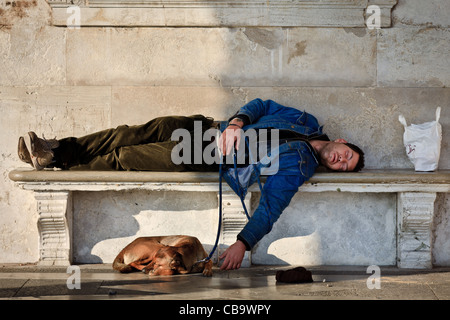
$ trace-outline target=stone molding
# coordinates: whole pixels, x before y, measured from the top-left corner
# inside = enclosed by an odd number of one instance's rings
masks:
[[[220,246],[217,253],[216,261],[218,261],[218,257],[231,245],[236,241],[238,235],[245,226],[247,222],[247,220],[240,198],[233,192],[224,192],[222,195],[222,228]],[[251,254],[247,250],[241,265],[243,267],[251,267]],[[250,205],[251,193],[248,193],[244,201],[248,210],[250,210]]]
[[[53,24],[57,26],[73,26],[71,21],[73,12],[66,8],[73,6],[79,7],[79,26],[120,26],[133,27],[146,26],[169,27],[366,27],[366,9],[371,5],[376,5],[380,8],[381,16],[381,27],[391,27],[391,10],[396,5],[397,0],[300,0],[293,1],[281,0],[276,1],[250,0],[245,1],[199,0],[156,1],[151,0],[47,0],[53,11]]]
[[[398,193],[397,221],[398,225],[397,246],[397,252],[398,266],[401,268],[432,268],[432,231],[431,233],[434,210],[434,205],[437,193],[411,192]]]
[[[70,265],[72,261],[72,201],[71,192],[67,191],[58,191],[46,192],[36,191],[34,194],[37,204],[39,240],[39,252],[40,258],[38,264],[46,266],[63,266]]]

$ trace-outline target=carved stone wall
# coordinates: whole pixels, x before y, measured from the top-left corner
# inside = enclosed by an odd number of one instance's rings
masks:
[[[247,222],[247,218],[244,211],[240,198],[235,194],[231,192],[227,192],[222,194],[222,204],[218,204],[222,206],[223,225],[222,226],[221,245],[220,249],[217,253],[217,257],[224,252],[228,246],[232,245],[236,240],[237,235],[238,235]],[[251,264],[251,258],[249,252],[246,252],[244,259],[242,263],[242,267],[249,267]],[[251,193],[246,195],[245,203],[246,207],[250,214],[251,207],[250,205]]]
[[[61,191],[59,192],[35,192],[35,198],[37,203],[39,239],[39,252],[40,256],[39,265],[69,265],[72,260],[72,204],[71,193],[67,191]]]
[[[314,114],[332,139],[345,138],[365,150],[367,169],[412,169],[402,143],[403,128],[396,119],[403,113],[409,122],[418,123],[429,121],[437,106],[442,107],[443,138],[439,170],[450,169],[450,119],[448,115],[450,96],[449,52],[450,48],[450,2],[446,0],[290,1],[181,1],[141,1],[97,2],[81,0],[57,1],[9,0],[0,2],[0,124],[0,263],[25,263],[38,261],[41,255],[59,257],[59,252],[47,253],[51,242],[45,242],[39,247],[38,214],[34,192],[17,188],[8,177],[9,171],[26,165],[17,158],[17,138],[31,130],[49,137],[79,136],[124,124],[139,124],[155,117],[169,115],[203,114],[224,120],[245,103],[255,98],[270,99]],[[431,245],[435,265],[450,265],[449,249],[450,237],[450,202],[447,194],[438,194]],[[108,228],[102,227],[102,239],[94,248],[106,252],[112,243],[118,243],[113,252],[138,233],[130,221],[124,235],[106,234]],[[101,193],[92,196],[91,207],[74,203],[74,229],[81,235],[84,225],[79,225],[80,214],[89,223],[95,214],[96,204],[103,200]],[[382,221],[384,216],[378,209],[380,201],[392,205],[387,211],[395,212],[397,202],[380,192],[379,199],[368,197],[363,208],[366,218],[376,214],[373,222]],[[323,215],[337,200],[341,208],[358,196],[340,197],[335,187],[333,197],[317,197],[309,206],[321,205]],[[63,223],[42,220],[40,228],[61,244],[65,244]],[[286,239],[282,229],[275,227],[272,236],[279,241],[268,246],[270,255],[290,247],[294,239]],[[301,220],[301,203],[293,202],[280,223],[290,227]],[[371,14],[367,9],[372,4],[381,9],[381,29],[371,30],[365,25]],[[429,242],[410,238],[404,246],[411,255],[421,251]],[[137,206],[129,196],[120,203],[130,219]],[[74,237],[75,248],[88,257],[96,254],[87,251],[84,238]],[[207,201],[213,203],[210,220],[216,221],[216,193]],[[81,28],[69,27],[76,15],[79,14]],[[179,195],[171,195],[166,201],[176,206]],[[320,233],[311,234],[310,243],[319,243]],[[116,200],[113,196],[104,213],[108,215]],[[208,250],[212,242],[208,234],[204,239]],[[144,211],[138,216],[146,222],[148,212]],[[160,210],[158,221],[163,221],[165,212]],[[166,223],[177,220],[176,211]],[[40,209],[45,219],[48,209]],[[356,185],[350,192],[361,190]],[[55,225],[58,232],[49,232]],[[265,250],[261,245],[258,255]]]
[[[432,235],[431,230],[434,212],[434,204],[436,197],[436,193],[405,192],[398,194],[398,215],[397,219],[398,227],[398,257],[398,265],[403,268],[418,268],[416,267],[428,268],[432,268]]]
[[[65,10],[69,6],[78,5],[80,9],[80,26],[149,26],[182,27],[192,26],[199,27],[242,27],[247,26],[270,27],[296,27],[300,26],[317,27],[364,27],[366,19],[366,10],[368,6],[375,5],[381,10],[381,27],[389,27],[391,23],[391,10],[398,0],[327,0],[323,1],[311,0],[300,0],[292,1],[280,0],[264,1],[258,0],[236,1],[228,1],[218,0],[214,1],[200,0],[159,1],[147,0],[136,1],[132,0],[95,0],[74,2],[70,0],[49,0],[53,8],[53,25],[66,26],[72,11]]]

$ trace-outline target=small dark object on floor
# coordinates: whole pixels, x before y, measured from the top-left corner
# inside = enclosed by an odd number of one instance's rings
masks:
[[[297,268],[287,270],[285,271],[277,271],[276,276],[276,278],[277,282],[292,283],[302,283],[313,282],[312,276],[311,272],[307,270],[303,267],[295,267]]]

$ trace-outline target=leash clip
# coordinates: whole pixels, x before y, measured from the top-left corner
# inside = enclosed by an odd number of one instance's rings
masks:
[[[198,261],[193,264],[196,265],[203,262],[207,262],[211,260],[209,259],[211,258],[207,257],[201,260],[198,260]]]

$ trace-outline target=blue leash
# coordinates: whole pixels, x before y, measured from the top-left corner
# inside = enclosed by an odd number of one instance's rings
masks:
[[[196,262],[196,264],[202,262],[208,262],[212,257],[214,253],[217,248],[221,230],[222,220],[222,186],[223,174],[222,161],[219,165],[219,220],[217,234],[215,243],[209,255],[205,258]],[[260,179],[260,175],[257,173],[257,180],[264,203],[269,214],[269,220],[270,218],[270,211],[265,197]],[[240,191],[239,197],[241,201],[245,214],[248,220],[251,220],[249,215],[244,201],[244,196]],[[234,152],[234,166],[235,176],[238,183],[239,183],[238,173],[237,168],[237,156]]]
[[[250,216],[249,215],[245,204],[244,199],[245,198],[241,191],[240,187],[239,189],[239,195],[238,195],[240,199],[246,216],[248,220],[250,220]],[[234,161],[234,166],[235,176],[238,183],[239,185],[239,180],[237,168],[237,156],[235,152],[233,157]],[[258,177],[259,179],[259,176]]]
[[[223,176],[222,163],[220,163],[219,166],[219,218],[217,234],[215,243],[208,257],[203,260],[208,261],[209,261],[213,255],[216,249],[217,248],[221,230],[222,220],[222,182]]]
[[[196,262],[195,264],[197,264],[203,262],[208,262],[212,257],[216,249],[217,248],[221,230],[222,218],[222,180],[223,178],[222,161],[219,165],[219,218],[217,234],[215,243],[209,255],[205,258]]]

